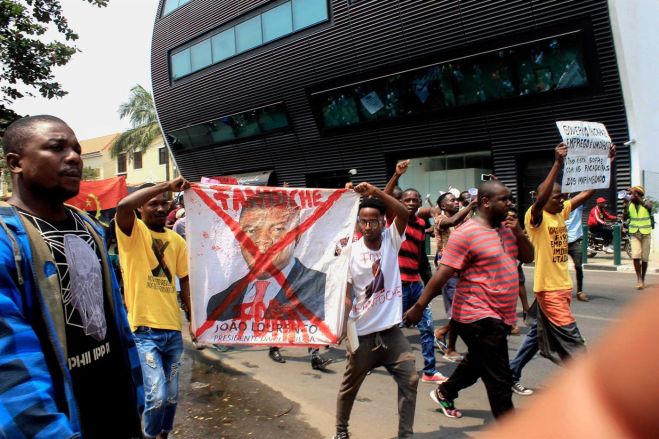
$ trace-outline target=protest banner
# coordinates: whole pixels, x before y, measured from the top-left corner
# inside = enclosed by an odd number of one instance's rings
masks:
[[[564,164],[562,184],[562,190],[566,193],[580,192],[584,190],[608,188],[610,184],[611,169],[608,157],[611,141],[605,126],[601,123],[580,121],[558,121],[556,124],[568,151]]]
[[[186,237],[189,249],[193,331],[201,344],[292,345],[318,346],[336,343],[342,326],[347,279],[349,248],[357,214],[359,196],[351,190],[337,190],[263,187],[195,183],[185,192],[186,214]]]

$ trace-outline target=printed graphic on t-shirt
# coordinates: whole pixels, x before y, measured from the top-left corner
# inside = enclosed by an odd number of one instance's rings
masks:
[[[556,227],[548,227],[550,244],[552,251],[552,263],[563,263],[568,261],[568,241],[567,226],[558,226]]]
[[[371,282],[366,288],[365,293],[367,299],[370,299],[373,294],[384,290],[384,276],[381,269],[380,259],[378,259],[372,263],[372,271],[374,278]]]
[[[155,277],[161,277],[163,274],[167,279],[170,284],[172,280],[172,275],[169,269],[166,264],[165,259],[165,251],[170,243],[159,239],[154,238],[152,242],[152,249],[156,257],[158,264],[152,271],[152,275]]]
[[[107,328],[104,310],[101,267],[95,253],[83,239],[76,235],[68,234],[64,236],[65,257],[69,268],[69,274],[70,286],[67,297],[63,298],[65,304],[69,305],[78,312],[85,335],[91,336],[99,342],[105,339]],[[67,313],[67,322],[70,322],[69,313]]]

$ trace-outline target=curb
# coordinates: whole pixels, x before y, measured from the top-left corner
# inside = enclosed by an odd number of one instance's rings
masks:
[[[587,263],[583,264],[583,268],[588,270],[599,271],[619,272],[628,273],[634,273],[635,271],[633,266],[627,265],[622,265],[618,266],[599,264],[591,264]],[[659,268],[655,267],[648,267],[647,274],[659,274]]]

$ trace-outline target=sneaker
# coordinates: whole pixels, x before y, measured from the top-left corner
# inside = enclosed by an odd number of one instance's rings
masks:
[[[331,438],[334,439],[349,439],[350,434],[347,432],[345,432],[341,431],[343,432],[338,432]]]
[[[450,362],[454,363],[458,363],[462,361],[464,357],[460,354],[456,352],[453,353],[444,355],[443,354],[443,359]]]
[[[422,373],[422,382],[440,384],[448,380],[448,378],[439,372],[436,372],[432,374],[428,374],[424,373]]]
[[[311,359],[311,365],[312,369],[318,370],[322,370],[326,368],[327,365],[331,364],[334,360],[325,358],[320,355],[314,355]]]
[[[439,405],[443,412],[446,417],[453,418],[461,418],[462,414],[455,406],[453,400],[446,399],[438,388],[430,392],[430,396],[433,401]]]
[[[528,396],[533,394],[534,392],[533,390],[524,386],[519,382],[514,382],[512,386],[512,391],[517,394],[523,396]]]
[[[439,351],[443,353],[441,354],[446,354],[447,350],[448,352],[448,347],[444,340],[435,337],[434,342]]]

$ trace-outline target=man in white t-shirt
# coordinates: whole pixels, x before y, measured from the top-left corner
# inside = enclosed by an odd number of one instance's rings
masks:
[[[352,244],[348,280],[348,289],[346,309],[350,308],[349,319],[354,322],[360,344],[354,352],[349,352],[346,368],[337,399],[336,439],[348,439],[348,422],[354,401],[360,387],[369,371],[383,365],[394,378],[398,386],[399,428],[398,438],[412,438],[418,378],[410,345],[399,328],[402,312],[402,291],[398,261],[398,253],[403,240],[409,214],[405,206],[394,198],[368,183],[361,183],[353,189],[364,196],[359,208],[358,225],[363,236]],[[395,218],[391,226],[385,228],[385,211],[394,212]]]

